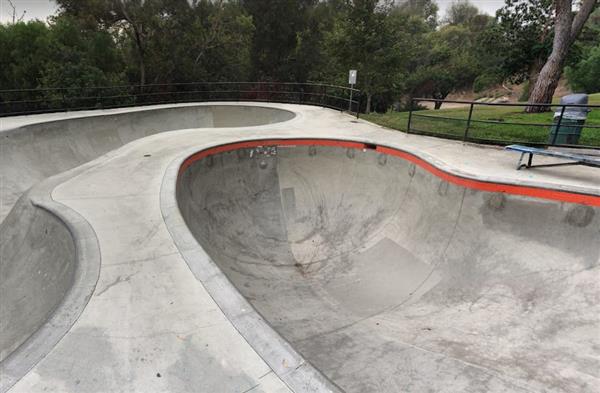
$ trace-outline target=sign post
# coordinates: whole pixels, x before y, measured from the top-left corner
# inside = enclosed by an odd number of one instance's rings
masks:
[[[350,70],[349,73],[349,82],[351,89],[350,93],[349,108],[349,112],[353,111],[352,110],[352,106],[353,90],[355,83],[356,85],[357,77],[357,70]]]

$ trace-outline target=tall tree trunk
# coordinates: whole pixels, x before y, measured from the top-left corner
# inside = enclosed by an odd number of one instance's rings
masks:
[[[144,56],[142,51],[140,51],[139,59],[140,75],[140,85],[142,90],[143,88],[146,83],[146,70],[145,65]]]
[[[137,51],[139,60],[140,74],[140,91],[142,91],[146,81],[145,56],[143,34],[143,24],[138,25],[130,16],[125,3],[121,0],[119,3],[123,17],[130,25],[133,31],[133,36]]]
[[[594,10],[597,0],[583,0],[578,13],[574,17],[572,9],[572,0],[555,0],[555,32],[552,52],[542,69],[529,96],[529,103],[544,104],[551,103],[555,91],[561,76],[567,55],[571,46],[581,31],[590,14]],[[540,106],[528,106],[525,112],[534,113],[549,110],[549,107]]]
[[[144,47],[141,34],[139,30],[135,24],[132,24],[133,28],[135,37],[135,41],[139,59],[140,75],[140,90],[142,90],[146,82],[146,78],[145,59]]]
[[[538,57],[531,65],[529,69],[529,90],[527,93],[527,99],[531,98],[531,93],[536,83],[540,73],[545,63],[544,64],[545,59]]]

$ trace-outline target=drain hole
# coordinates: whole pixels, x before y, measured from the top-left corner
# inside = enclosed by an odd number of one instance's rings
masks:
[[[144,154],[144,157],[151,157],[151,154]]]
[[[377,145],[368,143],[365,143],[364,145],[364,149],[376,150],[377,149]]]

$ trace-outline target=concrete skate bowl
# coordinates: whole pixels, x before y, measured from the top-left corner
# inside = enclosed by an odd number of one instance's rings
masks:
[[[0,131],[0,174],[2,178],[0,216],[0,223],[23,192],[33,185],[46,178],[83,164],[139,138],[163,132],[181,129],[198,128],[247,127],[277,123],[290,120],[297,116],[293,112],[273,107],[259,106],[247,106],[239,105],[190,105],[165,108],[136,110],[125,112],[82,117],[30,124],[11,130]]]
[[[281,109],[257,106],[227,105],[196,105],[129,112],[38,123],[0,132],[0,199],[0,375],[0,392],[6,390],[49,351],[69,328],[84,308],[95,285],[99,269],[99,252],[93,231],[84,219],[68,208],[53,201],[50,196],[52,189],[70,176],[69,170],[77,171],[82,169],[81,165],[136,139],[161,132],[187,128],[256,126],[286,121],[294,118],[295,114]]]
[[[357,142],[322,140],[280,140],[236,143],[199,152],[183,161],[176,179],[176,199],[183,221],[207,257],[207,264],[216,264],[249,303],[294,349],[340,389],[347,392],[534,392],[595,392],[600,386],[600,285],[600,198],[594,196],[468,179],[440,170],[418,157],[399,150]],[[250,345],[263,346],[257,328],[240,327]],[[186,256],[190,267],[200,258],[197,251]],[[225,299],[221,305],[226,314],[231,307]],[[194,264],[192,271],[203,270]]]

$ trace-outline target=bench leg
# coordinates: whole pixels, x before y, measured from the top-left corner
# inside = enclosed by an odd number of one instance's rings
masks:
[[[516,169],[519,170],[522,168],[522,162],[524,157],[526,153],[521,153]]]
[[[532,165],[533,154],[531,153],[522,152],[517,165],[517,170],[519,170],[523,168],[530,168]],[[526,164],[523,164],[524,155],[529,154],[529,156]]]

